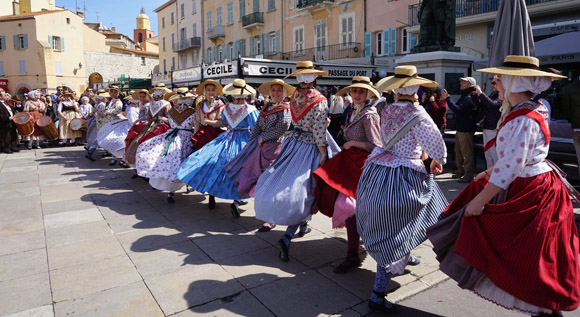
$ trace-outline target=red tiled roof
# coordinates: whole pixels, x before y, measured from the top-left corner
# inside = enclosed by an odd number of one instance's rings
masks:
[[[11,20],[26,19],[30,19],[34,17],[35,16],[53,13],[55,12],[70,11],[65,9],[60,9],[58,10],[53,10],[43,11],[31,12],[22,14],[14,15],[10,15],[0,16],[0,20]]]

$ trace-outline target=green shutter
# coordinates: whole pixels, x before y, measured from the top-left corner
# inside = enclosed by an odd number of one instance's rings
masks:
[[[24,47],[22,48],[27,49],[28,47],[27,34],[24,34]]]
[[[389,29],[387,29],[383,31],[382,48],[382,54],[386,56],[387,55],[389,55],[389,43],[390,45],[389,36],[390,34]]]
[[[249,48],[250,56],[254,57],[252,56],[256,55],[254,53],[254,39],[255,38],[251,37],[249,39],[250,50]]]
[[[65,42],[64,38],[61,38],[61,51],[64,52],[65,50]]]
[[[391,28],[390,31],[391,35],[390,36],[390,49],[389,54],[392,55],[396,55],[397,53],[397,29],[395,28]]]
[[[371,56],[372,52],[372,33],[370,32],[365,32],[365,36],[364,49],[365,57]]]
[[[268,34],[263,34],[262,49],[262,53],[266,53],[269,52],[268,47]]]
[[[280,30],[276,31],[276,38],[275,49],[275,53],[281,52],[280,51]]]
[[[241,39],[240,42],[240,53],[242,57],[246,57],[247,56],[246,53],[246,39]]]

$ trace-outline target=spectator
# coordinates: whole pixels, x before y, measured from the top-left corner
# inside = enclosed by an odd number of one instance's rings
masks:
[[[14,113],[12,109],[7,102],[9,98],[3,89],[0,88],[0,150],[5,153],[9,154],[18,151],[17,146],[17,142],[18,138],[16,128],[16,126],[13,121],[13,117]]]
[[[458,178],[460,183],[469,183],[473,179],[474,173],[474,157],[473,138],[476,128],[477,112],[477,108],[472,99],[472,95],[475,91],[476,82],[474,78],[470,77],[460,78],[461,97],[454,103],[446,90],[442,90],[442,96],[446,101],[448,107],[456,116],[455,150],[457,170],[453,177]]]
[[[332,87],[330,91],[329,110],[329,115],[331,122],[328,128],[329,132],[333,137],[336,140],[340,131],[342,116],[343,118],[343,113],[345,109],[343,98],[337,94],[339,90],[335,87]]]
[[[446,126],[446,121],[447,105],[446,101],[442,97],[440,88],[434,88],[428,97],[428,93],[424,93],[422,97],[422,104],[425,108],[427,112],[431,117],[441,133],[443,134],[445,130]]]
[[[580,76],[577,81],[568,85],[562,89],[561,93],[562,107],[563,112],[571,123],[573,130],[573,134],[574,144],[578,161],[579,169],[580,167],[580,107],[577,106],[580,105]]]
[[[496,129],[498,125],[498,122],[501,116],[500,108],[503,102],[503,96],[500,96],[499,89],[501,86],[501,78],[496,75],[492,80],[492,92],[488,97],[477,84],[475,87],[475,96],[472,96],[473,101],[483,113],[483,142],[484,146],[491,140],[496,137]],[[498,158],[498,157],[494,147],[485,152],[486,166],[489,168],[494,165]]]
[[[57,89],[57,92],[51,95],[52,102],[53,104],[57,104],[64,100],[63,95],[63,93],[64,91],[62,86],[57,86],[56,91]]]

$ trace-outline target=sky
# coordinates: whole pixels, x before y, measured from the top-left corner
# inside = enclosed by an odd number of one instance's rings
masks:
[[[97,23],[100,19],[105,27],[115,26],[117,32],[122,33],[132,38],[134,30],[136,26],[136,18],[143,6],[151,21],[151,28],[155,35],[157,35],[157,15],[153,10],[164,4],[168,0],[75,0],[55,0],[56,6],[62,7],[75,12],[75,7],[78,3],[79,11],[83,11],[83,7],[86,8],[85,18],[85,22]],[[97,20],[97,12],[99,17]]]

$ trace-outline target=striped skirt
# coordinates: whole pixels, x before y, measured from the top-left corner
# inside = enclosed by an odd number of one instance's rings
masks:
[[[375,164],[368,164],[364,169],[357,188],[356,207],[357,229],[369,254],[383,267],[388,267],[404,257],[412,250],[426,240],[426,228],[434,224],[443,216],[442,212],[447,205],[447,201],[431,174],[426,180],[424,174],[406,167],[393,168]]]

